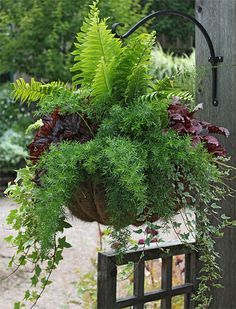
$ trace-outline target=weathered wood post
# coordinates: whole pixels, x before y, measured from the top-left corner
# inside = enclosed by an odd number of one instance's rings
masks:
[[[196,17],[203,25],[207,30],[215,46],[216,56],[224,56],[224,62],[219,65],[218,76],[218,92],[219,106],[215,108],[212,104],[211,94],[211,80],[210,67],[207,74],[203,77],[203,83],[199,86],[198,95],[201,102],[204,102],[204,119],[212,122],[221,126],[225,126],[230,130],[231,134],[227,141],[224,142],[232,159],[231,164],[236,166],[236,29],[236,0],[196,0]],[[236,308],[236,295],[235,291],[236,287],[236,229],[226,229],[224,238],[217,241],[217,249],[221,255],[220,262],[223,272],[223,278],[222,283],[225,289],[214,290],[212,308],[228,309]],[[209,67],[208,60],[209,53],[205,41],[200,32],[196,29],[196,46],[197,64],[200,68],[204,65]],[[236,198],[222,202],[223,212],[236,219]],[[236,181],[230,185],[235,187]]]

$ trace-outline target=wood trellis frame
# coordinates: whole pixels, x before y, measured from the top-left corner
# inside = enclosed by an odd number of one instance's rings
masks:
[[[153,248],[144,250],[144,256],[140,259],[143,251],[130,251],[125,254],[121,263],[117,265],[115,254],[113,253],[98,253],[98,292],[97,309],[107,309],[126,308],[131,306],[135,309],[140,309],[144,308],[144,304],[153,301],[161,300],[161,309],[171,309],[171,297],[179,295],[184,295],[184,309],[191,309],[195,307],[191,299],[191,294],[193,293],[195,286],[195,265],[196,253],[191,250],[188,246],[181,244],[171,246],[162,248]],[[117,299],[116,295],[117,285],[117,266],[124,265],[129,262],[134,262],[134,284],[133,295],[122,299]],[[144,271],[145,261],[149,260],[160,259],[162,260],[162,289],[145,293],[144,288]],[[177,255],[185,255],[185,283],[178,286],[172,287],[172,258]]]

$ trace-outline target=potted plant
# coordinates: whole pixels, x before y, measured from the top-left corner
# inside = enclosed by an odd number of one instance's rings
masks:
[[[17,236],[10,236],[7,240],[18,246],[19,264],[24,265],[29,259],[35,265],[32,286],[40,284],[43,291],[48,284],[51,273],[62,258],[63,249],[70,246],[64,238],[57,234],[70,226],[66,221],[65,207],[69,208],[72,214],[85,221],[94,221],[111,226],[113,243],[118,253],[123,252],[128,246],[130,234],[129,225],[133,224],[137,226],[146,223],[151,230],[159,227],[154,223],[160,217],[167,223],[179,209],[191,208],[202,219],[201,224],[196,233],[202,250],[211,260],[212,273],[202,279],[202,284],[207,291],[207,284],[217,281],[215,258],[212,236],[231,223],[227,217],[222,217],[218,227],[214,230],[207,216],[218,207],[217,202],[220,196],[229,192],[228,187],[224,187],[222,179],[228,174],[226,152],[212,132],[228,136],[228,130],[196,119],[195,112],[202,108],[201,104],[192,109],[178,98],[172,96],[175,92],[171,80],[153,81],[149,69],[151,53],[154,43],[154,34],[141,34],[134,37],[125,45],[107,28],[106,20],[100,20],[98,8],[94,4],[78,35],[74,53],[75,63],[72,69],[73,74],[73,86],[61,82],[41,83],[33,79],[27,84],[22,78],[15,82],[13,96],[18,100],[37,103],[37,116],[41,119],[32,127],[37,130],[34,139],[29,146],[29,158],[27,166],[19,171],[15,183],[8,188],[7,194],[21,205],[9,214],[8,221],[18,232]],[[36,303],[41,294],[35,291],[26,291],[25,299]],[[201,301],[206,303],[209,299],[204,290],[201,295]],[[150,243],[152,233],[148,233],[145,244]],[[42,263],[47,265],[44,273],[42,269]],[[187,235],[182,235],[183,239],[187,239]],[[189,219],[189,225],[194,223]]]

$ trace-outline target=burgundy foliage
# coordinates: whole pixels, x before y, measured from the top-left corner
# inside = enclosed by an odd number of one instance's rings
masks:
[[[150,235],[155,236],[159,234],[159,232],[155,229],[147,227],[145,230],[145,232],[148,234],[152,234]]]
[[[187,134],[191,136],[193,145],[196,145],[202,142],[208,151],[216,156],[220,156],[225,157],[226,155],[226,151],[224,147],[220,144],[217,138],[208,134],[214,133],[223,135],[227,137],[229,136],[229,131],[225,128],[216,126],[204,121],[201,121],[195,118],[194,117],[195,112],[203,108],[201,103],[191,112],[186,106],[181,105],[179,101],[175,100],[168,108],[169,122],[169,126],[173,129],[177,131],[181,135]]]
[[[138,241],[138,245],[144,245],[145,243],[145,239],[141,238],[143,239],[139,239]],[[159,241],[157,237],[155,237],[151,239],[150,243],[157,243]]]
[[[85,115],[81,116],[77,114],[64,115],[60,115],[59,110],[55,110],[52,114],[44,116],[42,119],[44,125],[37,131],[33,141],[29,146],[30,158],[35,164],[46,149],[47,150],[51,144],[57,144],[64,140],[75,140],[80,143],[84,143],[92,139],[93,134],[96,130],[96,126],[91,124],[87,116]]]
[[[43,126],[37,131],[33,141],[29,146],[30,158],[35,164],[41,155],[48,149],[51,144],[58,144],[64,140],[74,140],[80,143],[84,143],[92,139],[97,130],[97,125],[92,124],[86,115],[71,114],[65,115],[61,115],[59,110],[57,108],[52,114],[42,117]],[[191,136],[193,145],[203,143],[207,150],[217,156],[226,156],[226,150],[219,142],[217,138],[209,134],[212,133],[221,134],[227,136],[228,138],[229,132],[226,128],[216,126],[204,121],[194,118],[194,113],[203,107],[200,103],[193,111],[189,111],[188,107],[181,105],[179,101],[175,99],[168,109],[169,121],[169,127],[177,131],[181,135],[187,134]]]

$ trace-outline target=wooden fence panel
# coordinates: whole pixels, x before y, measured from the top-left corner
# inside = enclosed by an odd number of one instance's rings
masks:
[[[173,296],[180,295],[184,295],[185,308],[188,309],[193,308],[193,303],[191,300],[191,295],[194,290],[195,279],[195,252],[191,251],[190,247],[180,244],[162,248],[153,248],[142,251],[130,251],[125,254],[123,260],[118,264],[116,264],[116,257],[114,253],[98,253],[98,294],[97,309],[110,309],[123,308],[131,306],[135,309],[143,309],[145,303],[161,300],[161,309],[171,309],[171,301]],[[133,295],[118,300],[116,294],[117,288],[117,266],[126,264],[129,262],[134,262],[134,288]],[[149,260],[160,259],[162,260],[162,284],[161,289],[145,293],[144,289],[145,277],[145,261]],[[186,270],[185,281],[182,285],[172,287],[172,260],[174,255],[185,255]]]

